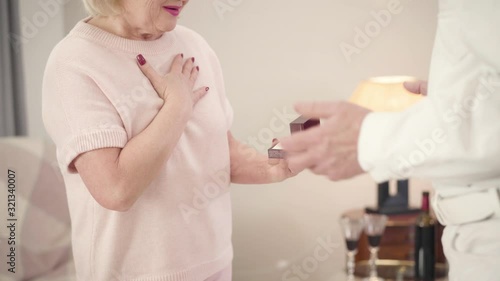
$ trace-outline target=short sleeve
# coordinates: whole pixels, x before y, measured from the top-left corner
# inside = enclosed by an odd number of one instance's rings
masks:
[[[123,148],[128,140],[120,115],[109,99],[92,78],[77,66],[58,64],[49,59],[44,78],[42,93],[42,112],[45,128],[57,147],[57,159],[62,170],[66,167],[65,172],[72,173],[77,172],[73,164],[74,159],[79,155],[89,151],[103,148],[116,147]]]

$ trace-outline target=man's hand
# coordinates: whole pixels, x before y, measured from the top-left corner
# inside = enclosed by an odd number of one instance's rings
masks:
[[[287,152],[289,165],[295,169],[301,170],[305,168],[309,168],[316,174],[325,175],[332,180],[339,180],[349,178],[364,173],[358,161],[358,142],[361,126],[364,119],[370,112],[370,110],[348,102],[340,102],[325,102],[303,103],[297,104],[295,108],[298,113],[310,118],[323,119],[321,125],[301,132],[296,133],[291,136],[281,140],[282,145]]]

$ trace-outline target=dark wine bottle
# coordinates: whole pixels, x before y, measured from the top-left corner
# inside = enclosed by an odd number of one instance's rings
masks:
[[[415,280],[434,280],[435,276],[435,225],[436,227],[435,219],[431,217],[429,206],[429,192],[423,192],[422,199],[422,209],[415,226],[415,247],[414,251],[415,269]]]

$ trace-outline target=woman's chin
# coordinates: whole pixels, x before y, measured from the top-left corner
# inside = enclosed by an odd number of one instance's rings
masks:
[[[176,25],[177,25],[177,21],[173,22],[170,22],[160,25],[159,29],[162,33],[169,32],[175,29]]]
[[[175,29],[177,25],[176,22],[175,24],[171,24],[173,25],[167,27],[165,30],[165,32],[169,32]]]
[[[175,29],[176,25],[174,24],[175,25],[162,26],[156,27],[155,30],[147,33],[144,33],[140,36],[142,36],[142,40],[155,40],[162,36],[163,34],[171,31]]]

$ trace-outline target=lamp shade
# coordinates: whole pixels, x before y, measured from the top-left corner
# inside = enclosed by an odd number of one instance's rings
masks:
[[[373,111],[384,112],[388,112],[401,111],[412,105],[422,99],[422,95],[413,94],[406,90],[403,85],[403,82],[408,81],[417,81],[416,78],[408,76],[383,76],[379,77],[374,77],[361,82],[356,89],[350,99],[351,102],[369,109]]]

